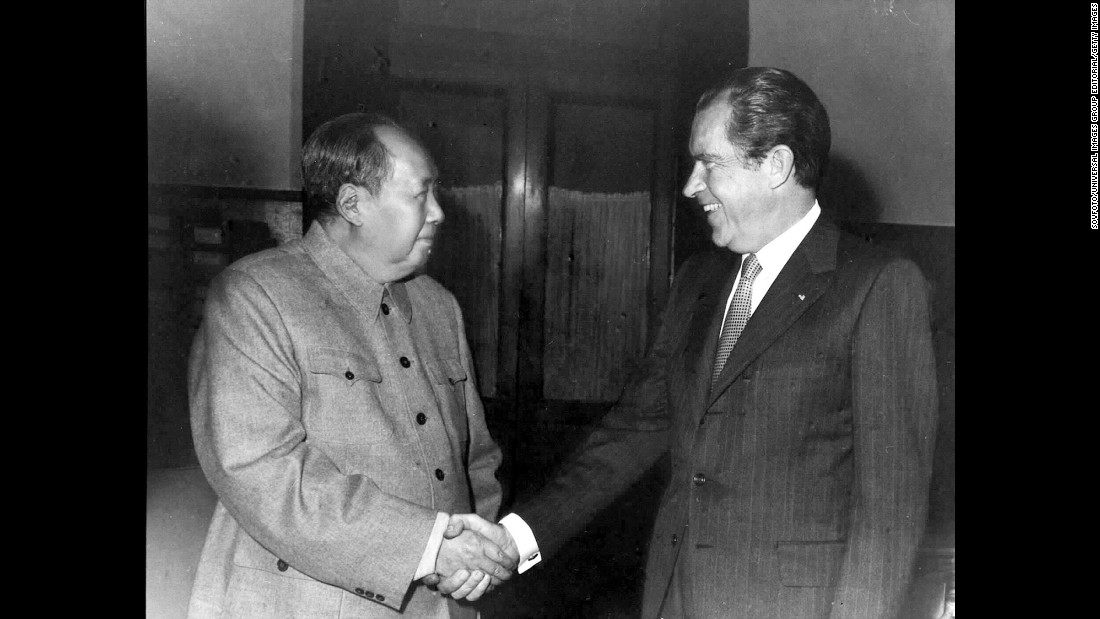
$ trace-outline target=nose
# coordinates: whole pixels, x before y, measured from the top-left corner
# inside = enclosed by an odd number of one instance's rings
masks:
[[[693,164],[692,172],[684,186],[682,192],[685,197],[694,198],[701,190],[705,189],[705,184],[702,179],[702,172],[703,168],[702,163],[697,161]]]
[[[438,226],[444,222],[445,216],[441,206],[438,201],[435,194],[435,190],[429,191],[427,218],[427,222],[434,224]]]

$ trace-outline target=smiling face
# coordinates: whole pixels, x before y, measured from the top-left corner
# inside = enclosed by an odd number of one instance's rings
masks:
[[[378,137],[388,152],[392,163],[392,175],[383,181],[376,195],[371,195],[364,187],[356,186],[363,224],[356,230],[360,238],[355,242],[360,252],[372,267],[368,271],[379,275],[384,281],[393,281],[414,273],[426,265],[438,227],[444,221],[444,214],[435,196],[437,169],[426,151],[402,131],[386,126],[376,128]]]
[[[730,105],[719,97],[714,103],[697,112],[692,127],[689,149],[694,161],[692,172],[683,189],[683,195],[696,200],[702,209],[712,230],[712,241],[718,246],[740,253],[756,252],[786,229],[780,226],[778,200],[767,163],[755,165],[742,163],[739,149],[727,140],[726,127],[731,111]]]

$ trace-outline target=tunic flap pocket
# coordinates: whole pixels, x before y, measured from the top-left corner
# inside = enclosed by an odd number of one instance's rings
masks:
[[[776,543],[776,551],[778,559],[780,580],[784,586],[795,587],[828,587],[835,586],[845,552],[846,542],[842,541],[791,541]]]
[[[432,380],[436,383],[453,385],[460,381],[467,379],[467,373],[458,359],[442,359],[438,360],[428,360],[426,364]]]
[[[337,349],[316,347],[309,350],[309,369],[310,373],[336,375],[344,379],[350,385],[362,379],[374,382],[381,382],[382,378],[378,366],[374,360],[358,354]]]
[[[272,554],[251,539],[238,545],[234,553],[233,562],[237,566],[260,570],[285,577],[313,581],[309,576],[293,568],[286,562]]]

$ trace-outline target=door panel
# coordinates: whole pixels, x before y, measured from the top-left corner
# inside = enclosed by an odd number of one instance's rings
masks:
[[[547,202],[544,337],[543,398],[554,400],[579,400],[609,402],[617,400],[629,372],[644,353],[647,316],[647,289],[650,272],[651,177],[654,124],[653,110],[625,105],[576,103],[561,99],[552,103],[551,124],[550,184]]]
[[[416,131],[433,155],[440,171],[440,188],[437,195],[446,216],[428,265],[428,273],[437,279],[455,295],[464,313],[467,335],[475,361],[479,390],[484,397],[493,397],[497,394],[498,342],[501,269],[504,141],[507,101],[500,92],[465,89],[447,89],[437,83],[404,86],[399,96],[398,119]]]

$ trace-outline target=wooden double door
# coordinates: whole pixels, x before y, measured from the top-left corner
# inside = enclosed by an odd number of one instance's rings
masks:
[[[561,96],[533,88],[490,89],[435,82],[402,82],[396,112],[400,120],[421,134],[440,167],[440,198],[446,216],[441,239],[434,250],[428,271],[456,294],[465,312],[469,338],[478,366],[478,383],[484,397],[507,398],[516,395],[550,399],[603,401],[616,399],[629,365],[643,353],[654,297],[664,294],[668,278],[668,205],[654,201],[655,110],[640,101]]]

